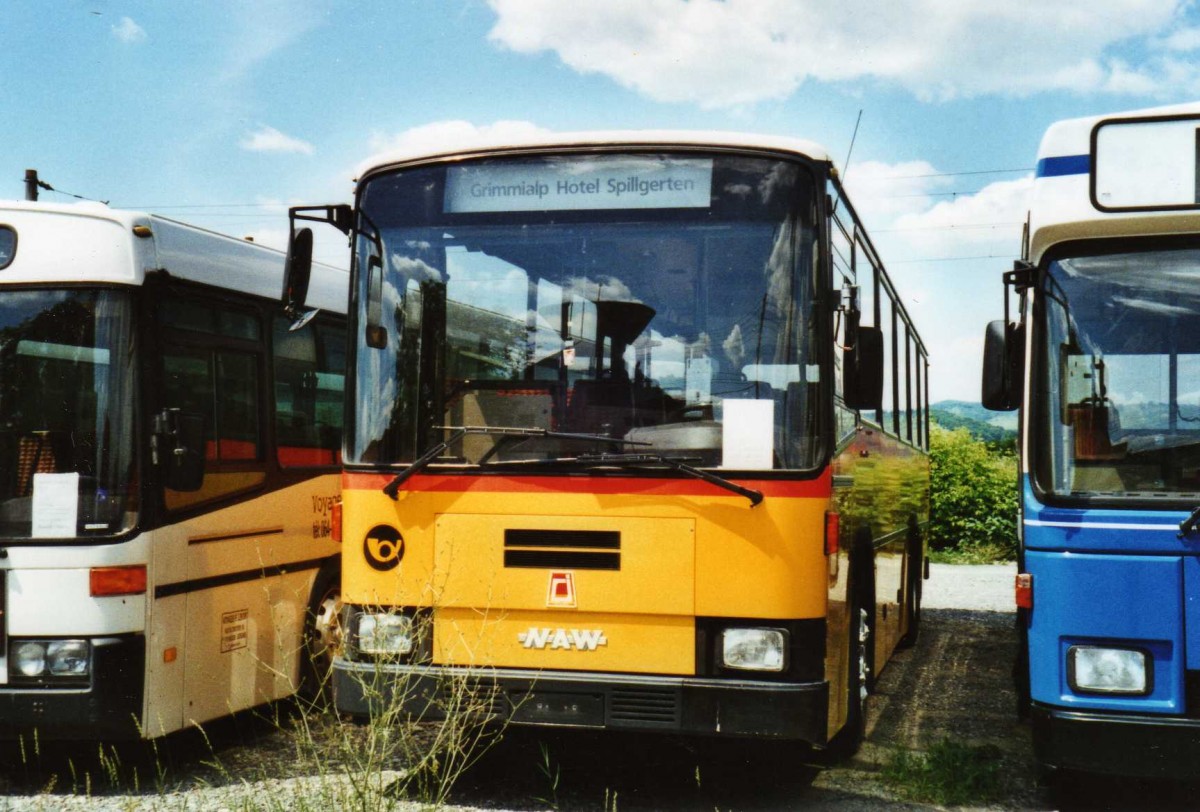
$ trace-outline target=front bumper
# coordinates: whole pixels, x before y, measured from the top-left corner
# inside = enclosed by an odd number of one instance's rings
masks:
[[[339,658],[333,663],[334,704],[340,712],[362,717],[378,716],[394,708],[413,718],[438,719],[459,711],[501,723],[742,737],[761,737],[803,741],[821,747],[827,742],[828,684],[824,682],[793,683],[552,671],[533,672],[511,669],[459,669],[353,662]]]
[[[0,740],[11,740],[36,733],[40,740],[123,740],[140,738],[145,664],[145,637],[135,636],[92,639],[92,679],[88,686],[60,688],[8,685],[0,685]]]
[[[1039,762],[1047,767],[1133,777],[1182,779],[1200,777],[1200,719],[1126,714],[1067,711],[1033,702],[1031,712],[1035,753]]]

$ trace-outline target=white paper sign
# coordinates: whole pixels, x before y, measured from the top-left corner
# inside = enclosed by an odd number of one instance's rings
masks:
[[[33,477],[32,516],[32,538],[54,538],[77,536],[79,480],[79,473],[36,473]]]
[[[723,443],[722,467],[736,469],[772,469],[774,459],[774,400],[724,399],[723,404],[722,433]]]
[[[713,161],[709,159],[679,158],[563,163],[508,163],[456,166],[447,168],[444,208],[445,213],[678,208],[705,208],[710,205]]]

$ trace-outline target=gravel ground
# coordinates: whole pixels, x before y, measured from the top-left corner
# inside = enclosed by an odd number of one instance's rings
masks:
[[[698,750],[691,744],[644,736],[511,734],[456,785],[451,809],[622,809],[760,809],[827,808],[850,811],[931,807],[903,803],[882,778],[881,768],[898,748],[923,750],[948,735],[967,744],[994,746],[1004,768],[1005,794],[994,809],[1047,809],[1051,804],[1035,782],[1027,728],[1014,721],[1010,668],[1015,647],[1012,607],[1013,565],[959,566],[933,564],[925,586],[922,636],[917,646],[899,653],[883,671],[869,704],[867,740],[857,757],[821,770],[779,750],[738,743]],[[210,810],[339,808],[356,796],[343,764],[352,760],[362,728],[329,721],[314,736],[327,751],[321,760],[325,774],[295,761],[304,754],[290,725],[243,719],[210,727],[205,738],[190,734],[169,737],[151,753],[124,751],[99,762],[90,751],[44,753],[33,768],[28,754],[0,753],[0,810]],[[143,791],[128,793],[134,773]],[[387,808],[420,809],[426,806],[399,803]],[[401,773],[388,771],[381,780],[394,781]]]
[[[970,566],[930,563],[930,580],[925,581],[922,606],[927,609],[951,609],[1011,613],[1015,611],[1014,596],[1014,581],[1017,570],[1015,563]]]

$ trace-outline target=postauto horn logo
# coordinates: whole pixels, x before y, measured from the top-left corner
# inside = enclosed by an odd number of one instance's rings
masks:
[[[399,531],[393,527],[386,525],[377,525],[368,532],[364,540],[363,549],[364,558],[373,569],[382,572],[390,571],[398,566],[404,554],[404,542]]]

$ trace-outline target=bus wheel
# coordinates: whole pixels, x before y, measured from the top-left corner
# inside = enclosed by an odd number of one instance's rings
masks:
[[[305,617],[304,644],[301,660],[301,673],[300,696],[314,701],[327,695],[332,671],[333,658],[341,647],[343,632],[341,621],[342,603],[340,589],[340,569],[336,565],[325,567],[318,573]]]
[[[861,572],[852,574],[848,588],[850,596],[848,633],[849,651],[846,680],[847,714],[845,724],[830,743],[829,753],[833,760],[841,760],[853,756],[858,750],[865,736],[866,726],[866,699],[873,685],[873,639],[872,614],[873,600],[869,599],[868,591],[861,586],[866,580]]]

